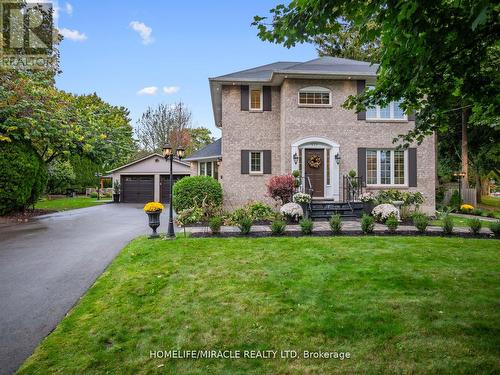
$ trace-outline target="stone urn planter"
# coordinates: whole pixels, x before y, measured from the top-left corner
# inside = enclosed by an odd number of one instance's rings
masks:
[[[368,214],[366,215],[371,215],[371,213],[373,210],[375,206],[374,203],[370,202],[364,202],[363,205],[363,213]]]
[[[301,203],[300,206],[302,207],[303,213],[303,217],[304,219],[308,219],[309,217],[309,212],[308,208],[309,204],[307,203]]]
[[[160,215],[165,207],[161,203],[157,202],[149,202],[144,206],[144,210],[148,216],[148,222],[149,226],[153,231],[149,238],[158,238],[159,234],[157,233],[157,229],[160,225]]]

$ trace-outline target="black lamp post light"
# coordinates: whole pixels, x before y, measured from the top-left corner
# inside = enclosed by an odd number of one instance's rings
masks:
[[[169,190],[169,221],[168,225],[167,238],[173,239],[175,236],[174,226],[173,219],[173,208],[172,204],[173,190],[173,168],[174,150],[169,144],[165,144],[162,151],[164,157],[167,162],[170,161],[170,167]],[[175,150],[175,154],[180,161],[184,157],[185,151],[182,147],[179,147]]]
[[[466,173],[464,172],[457,172],[452,174],[454,175],[452,176],[458,177],[458,189],[460,201],[459,207],[459,209],[462,202],[462,178],[466,176]]]

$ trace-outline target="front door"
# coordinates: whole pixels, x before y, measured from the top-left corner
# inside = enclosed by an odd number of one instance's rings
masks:
[[[311,183],[313,191],[313,197],[324,197],[324,179],[325,165],[324,156],[325,154],[324,149],[305,149],[305,178],[306,176],[305,186],[308,187],[308,177]]]

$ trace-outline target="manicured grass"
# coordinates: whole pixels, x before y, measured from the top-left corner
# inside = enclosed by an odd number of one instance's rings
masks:
[[[452,215],[455,227],[469,227],[468,220],[475,218],[477,217],[475,216],[470,216],[470,218],[461,217]],[[438,219],[436,220],[431,221],[431,225],[440,226],[441,228],[442,224],[442,219]],[[483,220],[480,219],[484,228],[489,228],[491,224],[491,221]]]
[[[491,208],[500,209],[500,198],[498,197],[486,196],[482,196],[481,199],[481,204],[484,205],[491,207]]]
[[[35,208],[38,209],[61,211],[69,210],[88,207],[110,202],[110,199],[105,199],[97,200],[96,198],[82,197],[76,197],[74,198],[62,198],[50,200],[45,199],[40,201],[36,203]]]
[[[500,368],[500,265],[499,240],[421,237],[347,237],[333,238],[298,238],[277,238],[179,239],[172,241],[138,239],[129,244],[70,313],[21,368],[20,374],[75,373],[145,374],[150,373],[187,374],[424,374],[493,374]],[[351,359],[185,359],[150,359],[150,352],[170,349],[247,350],[302,350],[349,351]]]

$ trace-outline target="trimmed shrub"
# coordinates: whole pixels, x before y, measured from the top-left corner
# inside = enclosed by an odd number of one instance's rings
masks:
[[[267,183],[267,188],[269,196],[282,204],[285,204],[291,202],[295,187],[295,178],[291,175],[280,175],[271,177]]]
[[[420,233],[424,233],[426,230],[429,224],[429,217],[426,215],[422,213],[418,212],[419,213],[415,213],[412,217],[413,221],[413,224],[417,229]]]
[[[251,217],[246,216],[246,217],[241,218],[238,223],[238,228],[239,228],[241,233],[245,235],[249,234],[252,226],[253,225],[253,221]]]
[[[496,221],[491,223],[490,228],[496,238],[500,238],[500,220],[498,220]]]
[[[312,220],[310,219],[301,219],[299,223],[301,229],[301,233],[305,235],[309,235],[312,234],[313,226],[314,225]]]
[[[442,216],[442,228],[444,233],[447,234],[452,234],[453,232],[454,227],[454,223],[453,219],[450,215],[446,214]]]
[[[219,234],[220,232],[221,227],[223,223],[223,220],[221,216],[215,216],[209,219],[209,226],[212,232],[212,234]]]
[[[393,233],[397,230],[399,223],[399,222],[396,216],[394,215],[390,215],[387,219],[385,223],[388,229],[391,233]]]
[[[365,214],[364,213],[361,219],[361,229],[364,234],[368,234],[373,233],[375,225],[375,220],[372,216]]]
[[[276,235],[282,235],[285,231],[287,224],[284,220],[275,220],[271,222],[271,224],[270,229],[271,227],[271,232]]]
[[[472,218],[467,221],[469,228],[472,234],[476,235],[479,234],[480,230],[481,230],[482,224],[481,220],[477,218]]]
[[[472,211],[472,215],[481,216],[482,216],[483,212],[481,209],[477,208],[473,210]]]
[[[273,217],[275,213],[273,209],[273,208],[268,205],[261,202],[256,201],[251,203],[244,207],[244,209],[246,208],[249,214],[252,218],[255,221],[259,221],[268,220]]]
[[[223,195],[222,187],[218,181],[209,176],[192,176],[190,177],[184,177],[176,182],[173,187],[173,207],[176,212],[198,205],[201,205],[204,201],[206,205],[209,205],[218,207],[222,205]]]
[[[98,198],[98,193],[96,192],[92,192],[89,194],[90,198]]]
[[[35,203],[43,192],[47,182],[47,173],[45,164],[32,147],[26,143],[16,142],[5,142],[0,142],[0,183],[0,216],[17,210],[21,210]]]
[[[333,234],[340,234],[342,230],[342,220],[340,215],[339,214],[335,214],[334,216],[333,214],[329,220],[329,225],[331,230]]]

